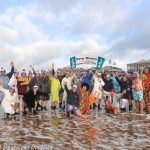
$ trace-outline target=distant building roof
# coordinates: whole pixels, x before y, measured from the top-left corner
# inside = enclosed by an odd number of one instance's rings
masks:
[[[126,65],[128,65],[141,64],[150,63],[150,59],[148,60],[140,60],[140,61],[128,64]]]
[[[122,69],[117,67],[112,67],[114,66],[110,67],[112,66],[106,66],[102,68],[102,70],[106,70],[114,72],[115,71],[122,72],[126,72]]]

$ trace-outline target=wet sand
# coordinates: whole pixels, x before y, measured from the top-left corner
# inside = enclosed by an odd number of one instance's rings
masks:
[[[1,114],[0,125],[0,145],[21,144],[27,146],[23,149],[45,149],[78,150],[89,150],[87,149],[95,150],[93,149],[102,150],[131,150],[146,150],[150,149],[150,117],[148,114],[142,115],[134,113],[120,113],[119,115],[115,116],[105,113],[105,109],[98,112],[97,110],[91,111],[90,116],[86,119],[80,118],[73,115],[69,118],[66,117],[65,112],[59,110],[53,111],[47,110],[49,111],[39,112],[36,116],[31,115],[24,117],[21,116],[23,115],[19,115],[15,118],[17,119],[3,120]],[[36,147],[30,147],[34,145]]]

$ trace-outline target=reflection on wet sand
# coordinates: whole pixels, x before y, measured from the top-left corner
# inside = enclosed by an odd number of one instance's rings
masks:
[[[17,116],[16,119],[10,120],[0,120],[0,144],[22,144],[26,145],[35,144],[47,144],[52,145],[53,149],[108,149],[106,150],[113,149],[130,149],[134,150],[141,149],[150,149],[150,121],[147,117],[149,115],[140,115],[132,113],[133,114],[127,113],[122,113],[117,116],[112,116],[114,115],[107,114],[103,111],[99,112],[97,111],[91,112],[90,116],[86,119],[79,118],[75,116],[71,116],[70,118],[66,118],[64,112],[58,110],[55,112],[48,111],[42,112],[35,116],[30,115],[27,117]]]

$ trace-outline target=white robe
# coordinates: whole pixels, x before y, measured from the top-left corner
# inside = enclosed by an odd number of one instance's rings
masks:
[[[5,113],[14,114],[15,113],[14,108],[15,107],[13,107],[18,97],[16,93],[12,94],[14,95],[12,97],[9,91],[9,90],[4,89],[1,85],[0,87],[0,91],[4,93],[5,95],[5,96],[1,104],[2,108],[3,108]]]
[[[13,86],[15,86],[15,92],[18,93],[17,84],[17,80],[15,76],[13,75],[10,80],[8,84],[10,87]]]
[[[105,84],[103,80],[102,79],[95,76],[92,78],[94,79],[94,83],[93,92],[95,93],[96,92],[95,98],[96,97],[99,95],[99,98],[102,99],[102,88]]]
[[[16,77],[13,75],[10,80],[8,84],[10,87],[13,86],[15,86],[15,91],[18,96],[18,94],[17,81]],[[16,103],[20,103],[19,98],[16,100]]]

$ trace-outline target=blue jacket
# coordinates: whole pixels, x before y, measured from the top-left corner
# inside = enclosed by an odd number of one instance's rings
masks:
[[[93,74],[91,72],[88,76],[84,77],[82,77],[82,84],[85,83],[87,83],[89,85],[89,89],[91,92],[91,87],[92,89],[91,84],[91,79],[93,78]]]
[[[111,80],[112,80],[115,92],[118,92],[116,93],[120,92],[121,89],[119,84],[115,77],[111,76]]]
[[[12,67],[10,72],[8,73],[4,76],[0,76],[0,79],[3,83],[3,88],[8,90],[9,88],[8,84],[10,80],[10,79],[14,73],[14,67]]]

